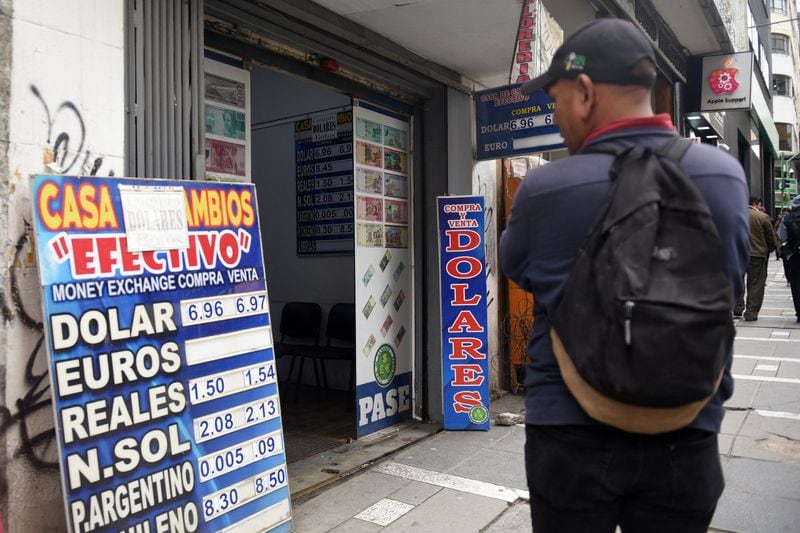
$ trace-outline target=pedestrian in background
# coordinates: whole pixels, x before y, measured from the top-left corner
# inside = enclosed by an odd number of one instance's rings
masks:
[[[790,285],[789,279],[790,275],[787,269],[788,267],[787,259],[782,252],[785,247],[783,246],[784,240],[780,238],[780,228],[784,221],[791,213],[790,209],[783,208],[777,218],[774,228],[779,241],[781,241],[781,250],[776,250],[776,258],[781,260],[786,281],[786,286]]]
[[[740,297],[734,310],[734,316],[743,317],[745,321],[756,321],[762,306],[767,276],[769,255],[773,251],[780,255],[780,243],[775,234],[772,223],[769,217],[763,210],[763,203],[761,198],[751,196],[749,211],[749,238],[750,258],[746,273],[746,301],[744,294]]]
[[[800,324],[800,196],[796,196],[792,202],[792,210],[788,215],[783,217],[778,232],[779,240],[784,242],[781,256],[783,257],[786,276],[787,280],[790,285],[793,302],[796,314],[796,321]]]
[[[617,19],[602,18],[585,25],[572,34],[556,52],[546,73],[521,87],[525,94],[544,88],[555,101],[555,121],[571,156],[531,170],[515,195],[511,214],[499,245],[504,273],[524,290],[534,293],[534,328],[529,342],[526,375],[526,469],[531,497],[532,526],[536,533],[602,532],[613,533],[619,524],[624,532],[706,532],[724,485],[716,438],[724,413],[722,403],[732,395],[733,381],[729,371],[732,352],[727,352],[728,365],[716,394],[687,428],[656,435],[633,434],[602,424],[589,417],[566,386],[554,353],[550,330],[578,251],[611,188],[612,153],[591,153],[592,146],[614,144],[617,148],[636,147],[658,149],[677,136],[669,115],[655,115],[652,108],[652,89],[656,78],[655,55],[650,39],[631,23]],[[706,144],[693,144],[680,163],[708,206],[721,241],[722,268],[731,285],[730,310],[742,291],[742,278],[747,262],[747,186],[743,170],[734,158]]]

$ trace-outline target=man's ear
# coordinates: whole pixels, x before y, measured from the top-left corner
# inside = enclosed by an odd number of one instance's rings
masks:
[[[595,104],[595,99],[596,95],[594,83],[586,74],[579,74],[576,79],[577,90],[579,91],[578,98],[578,105],[581,109],[582,118],[588,118]]]

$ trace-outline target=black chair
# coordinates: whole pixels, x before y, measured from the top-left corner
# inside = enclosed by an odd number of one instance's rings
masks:
[[[348,390],[353,392],[355,377],[355,340],[356,335],[355,312],[355,305],[351,303],[335,303],[329,312],[326,327],[326,345],[318,351],[316,359],[319,359],[322,373],[324,387],[328,389],[327,375],[325,367],[325,360],[341,360],[350,362],[350,369]]]
[[[276,359],[285,356],[293,356],[286,381],[291,381],[291,377],[294,370],[295,362],[299,359],[300,363],[296,381],[298,388],[302,380],[305,357],[314,357],[315,353],[319,348],[319,338],[322,312],[319,304],[310,302],[289,302],[282,308],[279,330],[279,341],[275,343],[275,349]],[[320,387],[320,380],[316,365],[312,362],[314,369],[317,386]]]

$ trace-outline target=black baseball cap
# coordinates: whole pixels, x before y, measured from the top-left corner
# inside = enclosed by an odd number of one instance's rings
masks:
[[[653,85],[655,77],[651,75],[634,74],[633,69],[643,59],[649,59],[655,66],[655,51],[649,38],[631,22],[615,18],[600,18],[586,24],[570,35],[556,51],[549,67],[545,73],[523,84],[520,90],[525,94],[530,94],[540,89],[546,89],[560,79],[573,79],[583,72],[595,82],[619,85],[638,85],[649,87]]]

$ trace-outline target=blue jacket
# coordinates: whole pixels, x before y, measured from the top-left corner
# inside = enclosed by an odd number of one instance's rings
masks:
[[[610,181],[608,173],[613,157],[608,154],[583,153],[593,144],[610,141],[626,147],[634,144],[659,147],[675,134],[673,129],[638,124],[634,121],[596,136],[576,154],[530,171],[516,193],[507,226],[500,239],[500,260],[505,274],[522,288],[534,294],[534,325],[528,348],[526,376],[526,423],[535,425],[596,424],[581,408],[564,384],[551,346],[547,316],[554,315],[561,299],[576,254],[609,190]],[[748,188],[742,167],[734,158],[709,145],[697,144],[691,146],[682,161],[683,170],[693,179],[709,206],[722,242],[724,268],[733,288],[731,307],[743,290],[743,277],[749,258]],[[733,354],[729,354],[728,364],[719,391],[690,426],[718,433],[724,412],[721,404],[733,394],[733,382],[730,371]]]

